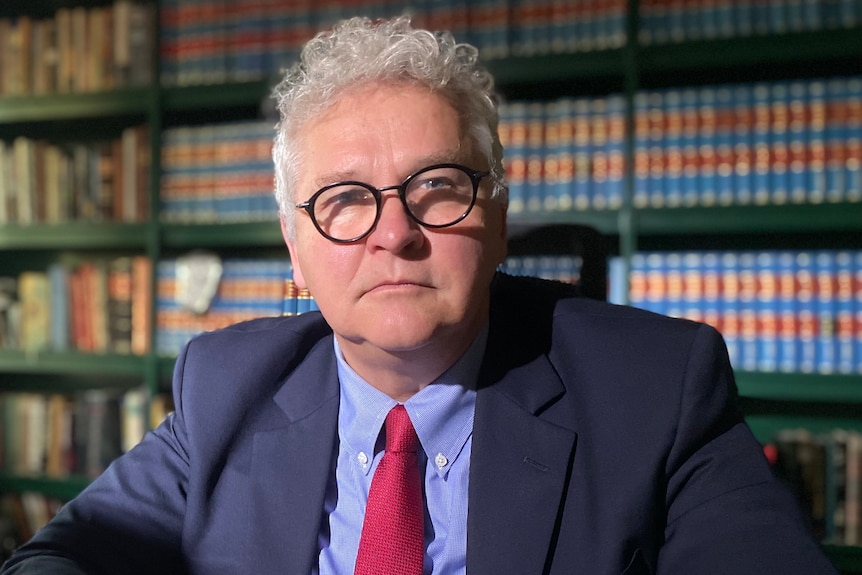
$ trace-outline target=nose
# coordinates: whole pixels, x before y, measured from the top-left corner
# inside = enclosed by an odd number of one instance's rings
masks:
[[[413,220],[407,212],[399,197],[397,190],[388,188],[385,192],[381,190],[381,205],[379,218],[374,228],[367,238],[367,245],[372,248],[383,249],[396,253],[410,248],[419,246],[423,242],[424,236],[418,223]]]

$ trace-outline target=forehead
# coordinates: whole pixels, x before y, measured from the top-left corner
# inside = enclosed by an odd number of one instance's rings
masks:
[[[333,103],[320,114],[307,122],[297,134],[297,143],[301,158],[298,173],[300,181],[325,177],[327,172],[352,174],[357,178],[361,173],[391,168],[398,171],[422,168],[422,162],[451,161],[467,161],[472,146],[465,145],[461,120],[457,111],[445,97],[425,87],[412,84],[387,82],[368,84],[355,87],[337,96]]]

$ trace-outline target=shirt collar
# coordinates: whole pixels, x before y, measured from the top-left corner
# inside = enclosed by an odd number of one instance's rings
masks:
[[[437,473],[444,479],[450,468],[458,458],[472,433],[478,374],[487,341],[488,327],[486,323],[471,345],[458,361],[436,380],[409,399],[404,405],[412,421],[424,451]],[[339,434],[343,449],[347,450],[351,461],[357,463],[366,474],[372,469],[371,462],[376,452],[384,447],[380,431],[387,414],[397,402],[365,381],[345,362],[336,338],[333,338],[340,385]]]

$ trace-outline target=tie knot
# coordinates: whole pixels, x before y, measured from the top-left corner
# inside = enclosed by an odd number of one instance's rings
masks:
[[[385,421],[386,439],[386,452],[417,452],[419,445],[418,438],[408,414],[404,406],[400,404],[393,407],[388,414]]]

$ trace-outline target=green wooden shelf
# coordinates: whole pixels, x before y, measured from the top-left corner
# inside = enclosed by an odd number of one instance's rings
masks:
[[[142,115],[147,113],[151,107],[156,93],[156,88],[142,88],[99,93],[54,94],[41,96],[0,97],[0,123],[16,123],[30,121],[44,121],[130,115]]]
[[[162,88],[162,105],[165,110],[173,111],[196,110],[203,108],[220,108],[224,107],[252,105],[259,103],[268,98],[276,79],[268,79],[245,82],[239,82],[223,84],[202,85]]]
[[[147,238],[150,228],[150,224],[132,224],[116,222],[70,222],[57,224],[47,224],[41,223],[29,225],[8,224],[0,225],[0,249],[6,250],[19,249],[102,249],[124,248],[131,249],[144,249],[147,245]]]
[[[776,400],[815,402],[849,403],[860,404],[860,413],[862,413],[862,375],[748,372],[736,372],[736,378],[741,396],[750,398]]]
[[[663,72],[702,71],[706,69],[718,69],[755,67],[785,64],[797,64],[821,62],[849,62],[858,66],[862,57],[862,29],[838,29],[774,35],[753,36],[638,47],[637,58],[640,74]]]
[[[166,247],[177,248],[198,248],[223,246],[228,247],[277,247],[285,245],[278,221],[270,221],[235,223],[195,224],[165,224],[161,226],[163,243]]]
[[[827,544],[823,546],[824,550],[835,566],[843,574],[862,574],[862,546],[848,546]]]
[[[622,77],[624,73],[624,51],[620,48],[587,52],[490,59],[483,63],[494,76],[496,84],[504,88],[511,85],[556,82],[578,79],[594,79],[598,77]]]
[[[65,352],[43,351],[27,351],[8,349],[0,349],[0,373],[79,375],[98,375],[103,376],[142,377],[146,369],[147,357],[143,356],[112,354],[89,354],[72,351]]]
[[[0,474],[0,493],[19,493],[27,491],[37,492],[60,500],[67,501],[78,495],[92,480],[86,477],[78,476],[71,476],[62,478],[32,477],[18,476],[6,474]]]
[[[823,204],[798,204],[754,206],[727,206],[679,208],[646,208],[634,210],[637,232],[642,235],[657,234],[683,235],[687,234],[724,233],[779,232],[785,233],[806,232],[854,231],[862,229],[862,203],[827,203]]]

